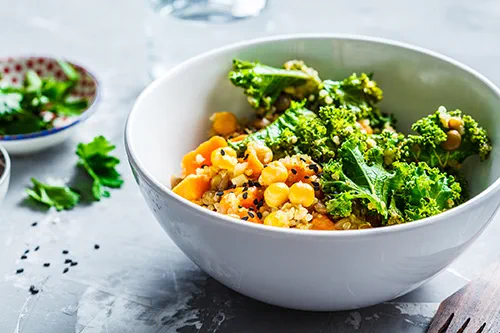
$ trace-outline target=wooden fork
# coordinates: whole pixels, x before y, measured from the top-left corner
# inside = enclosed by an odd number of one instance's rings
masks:
[[[428,333],[442,333],[446,332],[455,333],[500,333],[500,260],[498,260],[477,279],[469,283],[464,287],[449,297],[441,303],[435,316],[428,330]]]

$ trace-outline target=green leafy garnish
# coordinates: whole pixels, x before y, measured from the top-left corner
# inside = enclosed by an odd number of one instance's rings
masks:
[[[95,200],[99,201],[103,197],[109,197],[110,193],[104,187],[119,188],[123,185],[123,180],[120,174],[116,169],[116,166],[120,163],[119,159],[108,154],[116,148],[103,136],[98,136],[91,142],[87,144],[82,143],[78,144],[76,153],[79,157],[78,165],[84,168],[89,175],[93,180],[92,193]]]
[[[0,88],[0,119],[5,117],[16,113],[20,111],[21,107],[21,102],[23,97],[20,93],[14,92],[4,92]]]
[[[26,189],[26,192],[30,198],[45,205],[49,207],[55,207],[59,211],[65,209],[71,209],[78,203],[80,199],[80,195],[72,190],[68,187],[64,186],[53,186],[39,182],[37,179],[32,178],[33,188],[29,189]]]
[[[35,71],[31,70],[26,72],[25,79],[21,87],[4,86],[0,88],[0,135],[10,135],[30,133],[53,128],[55,119],[59,117],[75,116],[79,114],[88,107],[88,101],[85,99],[77,99],[71,96],[73,90],[78,83],[81,75],[69,64],[63,61],[58,61],[58,63],[68,79],[64,81],[59,81],[52,77],[41,78]],[[53,117],[49,117],[45,121],[43,115],[47,112],[53,113]]]

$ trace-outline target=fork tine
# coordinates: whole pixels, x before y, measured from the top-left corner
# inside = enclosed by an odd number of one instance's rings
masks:
[[[454,313],[451,313],[451,314],[445,323],[441,327],[438,331],[438,333],[442,333],[446,332],[446,331],[451,323],[452,319],[453,321]]]
[[[483,323],[483,324],[476,333],[481,333],[484,329],[486,327],[486,323]]]
[[[470,321],[470,318],[468,318],[464,323],[461,328],[456,332],[459,333],[463,333],[465,329],[468,325]]]

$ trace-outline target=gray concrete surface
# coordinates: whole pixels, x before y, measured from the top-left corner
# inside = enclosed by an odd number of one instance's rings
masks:
[[[61,146],[41,154],[13,160],[12,185],[0,214],[0,332],[28,333],[189,332],[273,332],[424,332],[440,302],[477,275],[499,255],[500,222],[497,218],[471,248],[448,269],[416,291],[391,302],[360,310],[332,313],[310,313],[286,310],[257,302],[231,291],[208,277],[179,251],[155,221],[143,201],[126,164],[122,141],[125,118],[135,98],[148,82],[142,1],[56,1],[0,0],[2,31],[0,35],[0,55],[31,53],[53,54],[70,57],[86,65],[97,74],[103,85],[103,97],[96,115],[91,118],[77,136]],[[341,32],[365,34],[391,38],[433,49],[455,58],[479,70],[495,82],[500,84],[500,42],[500,3],[494,0],[468,1],[461,0],[421,1],[269,1],[273,32]],[[99,203],[81,206],[70,212],[38,212],[23,203],[24,191],[32,175],[43,180],[72,178],[76,174],[74,149],[78,141],[87,141],[99,133],[118,144],[117,154],[124,160],[119,169],[127,179],[123,189],[112,192],[112,197]],[[76,260],[80,263],[62,275],[65,257]],[[40,288],[40,293],[31,296],[27,289],[33,284]],[[27,260],[18,259],[26,248],[32,249]],[[25,268],[24,274],[14,275],[18,267]],[[71,251],[66,257],[60,253],[63,249]],[[42,267],[44,262],[51,262],[50,268]],[[38,227],[30,227],[33,221],[38,221]],[[41,250],[32,252],[37,244]],[[94,250],[95,242],[102,247]]]

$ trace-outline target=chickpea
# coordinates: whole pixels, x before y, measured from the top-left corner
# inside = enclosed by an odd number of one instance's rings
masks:
[[[219,112],[214,114],[211,118],[212,122],[212,127],[215,133],[222,135],[227,135],[234,132],[238,129],[238,122],[234,114],[227,112]]]
[[[286,110],[290,107],[291,101],[288,95],[284,94],[281,94],[277,99],[275,104],[277,112],[282,112]]]
[[[263,169],[259,178],[259,184],[266,186],[273,184],[271,183],[280,182],[285,182],[288,177],[288,171],[282,163],[278,161],[275,161],[270,163]]]
[[[451,129],[458,130],[459,128],[464,126],[464,122],[461,118],[457,117],[451,117],[448,121],[448,127]]]
[[[441,144],[442,148],[451,151],[458,149],[460,147],[462,140],[460,133],[456,130],[451,130],[447,132],[447,140]]]
[[[310,184],[299,182],[292,185],[290,189],[289,196],[289,201],[295,204],[300,204],[305,207],[309,207],[314,203],[315,195],[314,189]]]
[[[264,193],[264,198],[267,205],[271,207],[278,207],[288,201],[289,191],[290,193],[289,187],[285,183],[280,182],[274,183],[270,185],[266,189]]]
[[[218,148],[211,153],[211,161],[214,166],[220,168],[220,169],[233,170],[237,163],[238,163],[236,151],[229,147],[221,147],[223,148]]]

